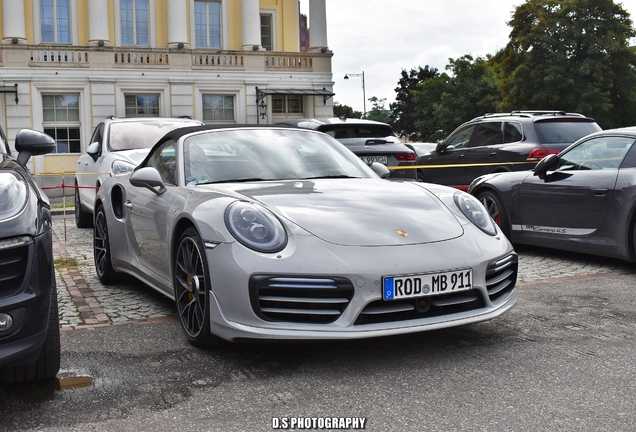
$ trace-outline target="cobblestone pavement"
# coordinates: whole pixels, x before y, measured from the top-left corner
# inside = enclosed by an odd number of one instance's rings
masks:
[[[77,229],[72,218],[53,220],[55,262],[61,325],[63,330],[89,325],[95,326],[116,324],[139,320],[150,320],[162,318],[175,319],[175,307],[172,301],[144,284],[126,276],[120,284],[105,286],[101,284],[94,271],[92,241],[93,229]],[[522,289],[526,285],[540,281],[557,281],[561,278],[583,277],[613,272],[636,272],[636,265],[617,260],[531,247],[518,247],[519,265],[518,288]]]

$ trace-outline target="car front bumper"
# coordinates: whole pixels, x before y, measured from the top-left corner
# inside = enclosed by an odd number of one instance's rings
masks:
[[[35,361],[38,357],[47,335],[51,294],[51,290],[55,289],[55,282],[52,252],[52,232],[49,230],[40,236],[28,237],[29,241],[15,242],[13,238],[0,240],[0,276],[4,281],[0,286],[0,314],[9,315],[13,324],[10,328],[0,331],[0,368]]]
[[[484,321],[501,315],[513,307],[517,300],[514,290],[517,271],[517,257],[508,241],[501,235],[484,241],[468,240],[466,236],[452,240],[430,244],[393,247],[351,247],[328,244],[310,236],[298,236],[292,239],[284,252],[272,255],[255,253],[238,244],[224,244],[207,250],[212,286],[209,305],[211,332],[227,340],[250,339],[310,340],[315,339],[355,339],[385,336],[439,329]],[[351,289],[348,302],[341,312],[330,321],[315,323],[309,313],[307,319],[276,319],[259,309],[259,295],[253,280],[262,277],[285,280],[308,280],[309,292],[314,280],[335,279],[349,281]],[[426,298],[432,305],[424,312],[391,312],[391,309],[414,309],[412,301],[391,302],[382,300],[383,276],[411,275],[471,268],[473,276],[472,302],[461,305],[465,293],[449,296],[431,296]],[[508,286],[495,294],[497,281],[505,278]],[[499,262],[510,262],[505,269],[492,273]],[[270,293],[261,297],[278,298]]]

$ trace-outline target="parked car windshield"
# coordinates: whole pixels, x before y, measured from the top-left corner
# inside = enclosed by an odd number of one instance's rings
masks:
[[[376,176],[361,160],[335,140],[323,134],[307,131],[268,129],[239,129],[230,131],[208,131],[187,138],[184,143],[184,171],[188,183],[196,182],[197,184],[232,181],[298,179],[327,178],[370,178]]]
[[[167,133],[177,128],[191,126],[195,126],[201,124],[197,122],[144,121],[126,122],[114,123],[110,126],[109,133],[109,147],[111,151],[117,151],[137,149],[146,149],[151,148]]]
[[[554,121],[545,121],[535,122],[535,128],[539,137],[540,142],[543,144],[572,143],[592,133],[602,130],[597,123],[588,121],[556,120]]]

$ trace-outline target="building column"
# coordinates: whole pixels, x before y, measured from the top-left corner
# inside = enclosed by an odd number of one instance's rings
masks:
[[[168,3],[168,48],[183,48],[188,46],[188,36],[187,31],[188,27],[187,12],[187,7],[186,0],[170,0]]]
[[[310,36],[309,51],[318,51],[325,52],[328,50],[327,35],[326,0],[309,0],[309,34]]]
[[[253,51],[263,50],[261,44],[260,15],[259,0],[242,0],[242,48],[247,51],[255,50]]]
[[[12,1],[4,0],[2,4],[3,21],[4,27],[3,44],[27,44],[25,25],[25,20],[24,1]]]
[[[89,46],[113,46],[109,39],[108,0],[88,0],[89,14]]]

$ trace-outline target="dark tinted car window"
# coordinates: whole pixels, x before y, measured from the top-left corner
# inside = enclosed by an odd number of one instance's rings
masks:
[[[470,144],[471,147],[477,147],[501,144],[503,143],[502,132],[502,122],[486,122],[479,125],[472,140]]]
[[[446,149],[452,149],[463,148],[467,147],[472,134],[476,127],[476,125],[471,125],[461,129],[449,137],[446,141]]]
[[[321,126],[318,130],[326,133],[337,139],[358,138],[380,138],[395,135],[390,127],[385,127],[381,125],[363,126],[333,125],[335,126]]]
[[[561,143],[572,143],[590,134],[602,130],[595,122],[588,122],[565,120],[561,120],[535,122],[535,128],[539,137],[540,142],[544,144]]]
[[[105,124],[101,123],[96,127],[90,142],[91,144],[95,142],[96,142],[100,143],[99,147],[101,152],[103,137],[103,133],[104,125]]]
[[[175,144],[173,140],[168,140],[160,146],[155,149],[153,154],[148,158],[146,166],[148,166],[156,168],[162,179],[165,183],[175,185],[176,168],[175,149]]]
[[[523,137],[522,128],[521,124],[517,122],[505,122],[503,131],[504,135],[504,143],[512,143],[521,141]]]

